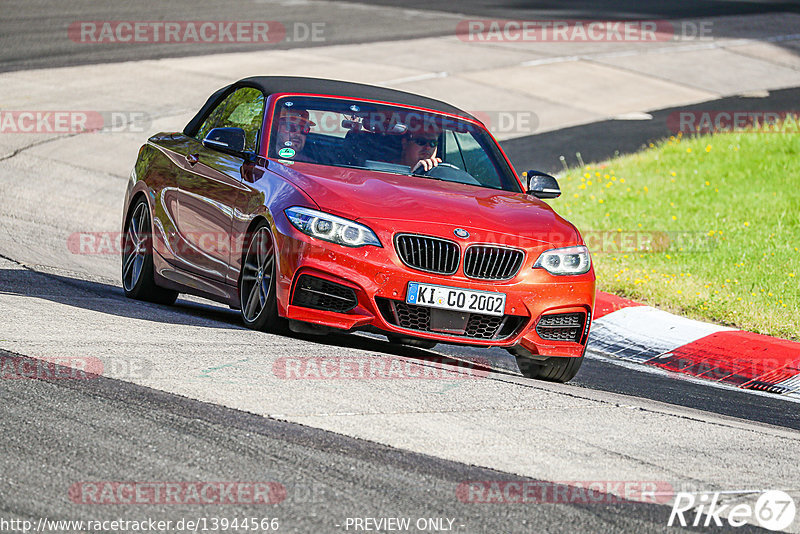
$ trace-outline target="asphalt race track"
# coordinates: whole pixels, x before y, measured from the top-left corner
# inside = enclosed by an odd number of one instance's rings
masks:
[[[463,19],[465,15],[527,20],[576,19],[626,20],[684,18],[778,12],[800,12],[800,4],[794,0],[737,1],[733,0],[684,0],[668,2],[657,0],[584,0],[566,3],[558,1],[517,1],[497,3],[483,0],[437,1],[420,1],[368,0],[356,2],[344,2],[317,0],[260,0],[228,2],[209,0],[174,0],[166,3],[156,0],[105,2],[101,0],[88,0],[77,3],[32,2],[27,0],[6,0],[0,26],[0,71],[204,54],[257,49],[264,46],[221,43],[210,43],[205,45],[150,43],[132,47],[119,43],[95,50],[67,38],[67,29],[73,21],[112,20],[275,20],[286,24],[324,22],[326,29],[325,45],[400,40],[451,33],[456,22]],[[311,40],[297,39],[274,44],[275,48],[295,48],[321,45]],[[298,37],[306,35],[298,28]]]
[[[0,358],[34,366],[44,358],[54,371],[70,374],[69,362],[82,359],[101,365],[102,374],[77,380],[0,380],[0,532],[19,532],[2,524],[11,519],[115,520],[277,517],[284,532],[354,532],[352,518],[442,519],[415,531],[473,533],[530,532],[664,532],[670,515],[671,502],[622,502],[610,493],[598,492],[595,502],[470,502],[460,490],[470,481],[559,486],[569,492],[587,483],[654,482],[673,491],[722,491],[727,504],[753,504],[761,489],[784,489],[800,504],[800,411],[797,403],[776,396],[746,392],[590,357],[568,385],[533,381],[521,377],[507,352],[440,345],[431,351],[397,346],[376,335],[278,336],[243,329],[237,312],[197,298],[181,298],[172,308],[125,299],[118,278],[118,254],[75,255],[66,243],[79,231],[117,231],[127,174],[121,172],[144,139],[140,133],[104,135],[33,138],[30,143],[0,139]],[[105,63],[229,51],[217,46],[204,50],[141,46],[87,50],[50,38],[76,19],[183,19],[199,2],[147,2],[52,7],[49,3],[6,2],[0,28],[0,72],[20,73],[19,81],[36,80],[32,68]],[[267,5],[273,20],[325,21],[333,26],[331,45],[440,35],[442,18],[459,16],[448,2],[427,2],[387,8],[383,2],[344,3],[266,0],[240,3],[240,19],[253,18]],[[153,482],[271,482],[285,491],[276,504],[92,504],[75,499],[76,483]],[[281,360],[323,357],[390,359],[419,372],[435,369],[440,379],[288,380],[278,372]],[[609,18],[699,16],[724,9],[737,14],[798,9],[790,2],[678,2],[666,9],[659,2],[617,2],[606,6]],[[504,11],[473,2],[462,2],[458,12],[507,17],[564,16],[552,6],[509,2]],[[182,87],[186,104],[178,111],[152,107],[156,129],[183,122],[197,99],[195,87]],[[525,138],[508,142],[514,163],[553,167],[554,161],[530,150]],[[603,125],[542,135],[546,147],[563,146],[564,139],[592,138]],[[625,123],[625,144],[633,149],[660,133]],[[207,2],[199,19],[231,19],[229,4]],[[462,365],[489,357],[493,364],[467,379],[457,372]],[[30,108],[57,106],[30,82]],[[595,3],[578,3],[582,16],[597,16]],[[108,67],[120,78],[126,77],[125,63]],[[795,89],[771,96],[792,103]],[[596,145],[599,158],[613,152],[607,144]],[[736,532],[762,531],[754,520]],[[800,532],[797,519],[786,531]]]

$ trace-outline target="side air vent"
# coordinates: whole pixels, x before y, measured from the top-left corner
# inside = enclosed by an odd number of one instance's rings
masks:
[[[333,312],[344,313],[354,308],[358,303],[355,292],[352,288],[309,275],[304,274],[298,279],[292,300],[293,305]]]
[[[586,316],[584,313],[567,313],[565,314],[554,314],[542,316],[536,326],[536,332],[541,338],[546,340],[563,341],[580,342],[583,333],[583,329]]]

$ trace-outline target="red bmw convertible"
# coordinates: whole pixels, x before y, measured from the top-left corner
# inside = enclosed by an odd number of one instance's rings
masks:
[[[530,170],[524,183],[483,123],[462,110],[433,99],[389,89],[339,81],[289,77],[251,77],[216,91],[182,132],[156,134],[142,146],[128,184],[124,203],[122,281],[127,297],[172,304],[180,292],[198,295],[239,308],[245,326],[278,333],[287,327],[297,332],[367,329],[386,335],[391,341],[423,347],[444,343],[504,347],[515,355],[525,376],[557,381],[569,381],[577,372],[583,357],[594,303],[595,277],[589,253],[578,230],[540,199],[556,198],[561,192],[554,177]]]

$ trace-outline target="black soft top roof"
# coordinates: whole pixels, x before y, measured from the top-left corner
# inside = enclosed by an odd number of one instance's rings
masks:
[[[196,133],[205,117],[216,104],[234,90],[243,87],[252,87],[260,90],[267,96],[278,93],[305,93],[330,95],[381,101],[394,104],[424,108],[476,120],[472,115],[458,108],[438,100],[402,91],[363,84],[318,78],[277,76],[257,76],[242,79],[215,92],[184,129],[184,134],[192,136]]]

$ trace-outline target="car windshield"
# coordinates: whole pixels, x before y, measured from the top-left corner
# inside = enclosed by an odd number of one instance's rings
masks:
[[[347,99],[291,96],[278,99],[275,104],[270,141],[269,157],[288,162],[303,162],[329,166],[356,168],[397,174],[424,176],[428,178],[520,193],[520,186],[494,141],[483,128],[471,122],[446,115],[395,106],[383,105]],[[437,158],[438,167],[427,171],[418,162]]]

